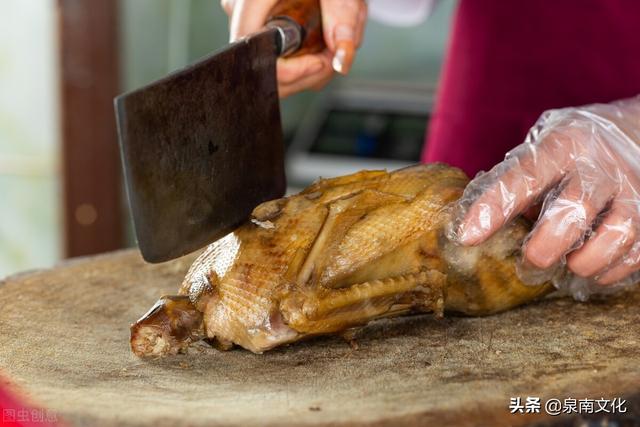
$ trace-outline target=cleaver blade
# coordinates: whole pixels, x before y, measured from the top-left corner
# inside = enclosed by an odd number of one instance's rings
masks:
[[[141,88],[117,97],[114,101],[126,190],[138,244],[145,261],[157,263],[170,260],[197,250],[230,232],[247,219],[254,207],[265,201],[280,197],[285,193],[284,150],[276,75],[277,57],[323,49],[318,0],[282,1],[264,30],[240,40],[186,68]]]

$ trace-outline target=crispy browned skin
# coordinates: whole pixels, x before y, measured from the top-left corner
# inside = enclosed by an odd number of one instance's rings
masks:
[[[385,171],[365,171],[337,178],[320,180],[297,195],[264,203],[254,210],[252,220],[208,247],[192,266],[179,291],[180,297],[163,297],[146,316],[132,326],[131,344],[133,352],[140,356],[174,354],[184,350],[193,341],[206,338],[224,350],[236,344],[257,353],[313,335],[336,333],[365,324],[374,319],[418,312],[433,312],[438,315],[450,311],[473,315],[485,315],[508,309],[540,297],[551,290],[551,285],[525,286],[516,278],[514,257],[528,229],[524,222],[515,222],[482,245],[472,248],[459,248],[443,237],[443,228],[449,220],[445,206],[460,197],[468,179],[461,170],[438,164],[416,166],[389,173]]]

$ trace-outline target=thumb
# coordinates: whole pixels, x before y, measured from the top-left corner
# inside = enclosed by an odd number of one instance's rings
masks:
[[[332,65],[335,71],[344,74],[348,73],[353,62],[357,40],[357,32],[361,15],[361,10],[364,6],[362,0],[321,0],[322,19],[326,45],[333,54]]]

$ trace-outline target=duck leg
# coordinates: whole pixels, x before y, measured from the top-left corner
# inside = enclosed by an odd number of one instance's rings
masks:
[[[192,304],[188,296],[162,296],[150,310],[131,326],[130,342],[133,353],[140,357],[149,356],[161,356],[185,352],[187,347],[193,342],[201,340],[205,337],[202,313]]]

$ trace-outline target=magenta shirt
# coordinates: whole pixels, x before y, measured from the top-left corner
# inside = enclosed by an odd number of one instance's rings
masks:
[[[487,170],[503,159],[506,152],[523,141],[528,130],[544,110],[600,102],[607,102],[640,94],[640,0],[529,0],[525,1],[483,0],[460,0],[454,21],[447,55],[443,67],[438,96],[422,158],[424,162],[442,161],[461,168],[471,176],[482,170]]]

